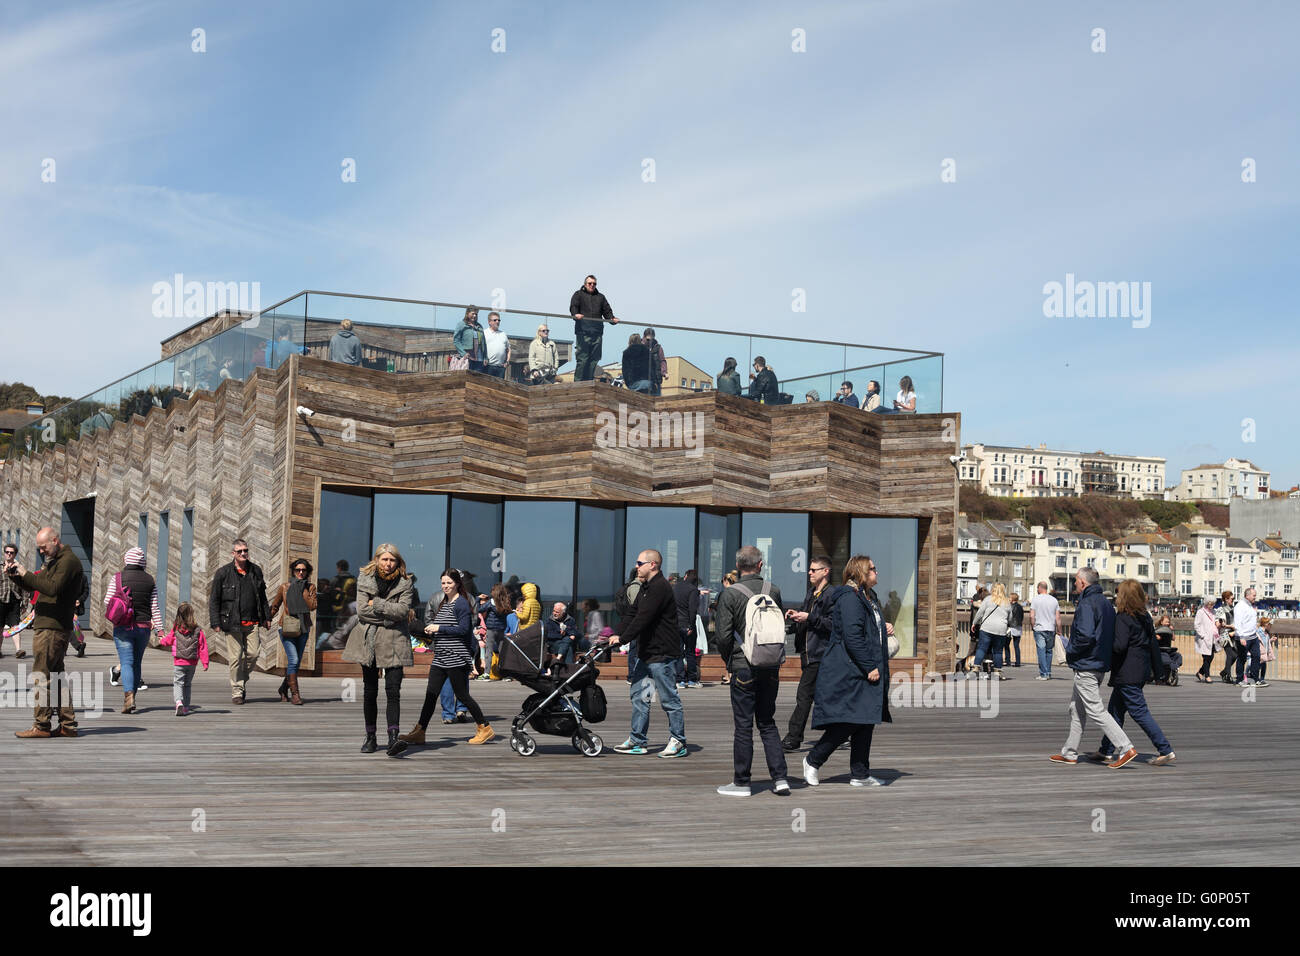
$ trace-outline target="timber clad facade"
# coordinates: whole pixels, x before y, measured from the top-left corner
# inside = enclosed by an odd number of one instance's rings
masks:
[[[948,421],[961,422],[957,415],[873,415],[831,403],[770,406],[715,392],[656,398],[589,382],[533,388],[469,372],[428,372],[400,375],[295,354],[276,369],[256,368],[244,382],[235,380],[38,454],[10,461],[4,469],[0,501],[8,524],[32,536],[42,524],[57,524],[64,503],[94,497],[94,560],[89,613],[93,632],[108,634],[101,599],[127,548],[137,545],[139,515],[170,512],[176,530],[185,509],[194,509],[191,600],[204,624],[211,575],[229,560],[232,539],[243,536],[266,575],[268,595],[283,582],[290,557],[310,556],[319,574],[328,575],[333,556],[319,554],[322,487],[436,492],[809,512],[813,551],[827,551],[839,569],[848,555],[848,537],[830,533],[818,514],[917,518],[916,656],[932,669],[951,669],[954,644],[956,476],[947,458],[954,446]],[[598,440],[602,423],[624,413],[697,413],[702,427],[697,451],[689,447],[628,448]],[[169,626],[180,596],[181,534],[173,529],[169,542],[166,616]],[[278,643],[264,649],[264,666],[283,664]],[[309,641],[304,669],[315,669],[314,641]],[[161,564],[150,548],[150,569]]]

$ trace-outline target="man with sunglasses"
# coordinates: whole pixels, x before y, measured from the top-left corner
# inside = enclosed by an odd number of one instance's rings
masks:
[[[629,674],[633,712],[629,739],[614,748],[617,753],[641,755],[648,753],[649,712],[652,695],[657,689],[661,706],[668,716],[671,738],[659,756],[663,758],[685,757],[687,753],[683,711],[676,685],[676,666],[682,650],[678,626],[677,603],[670,585],[661,572],[662,556],[657,550],[649,549],[640,553],[636,561],[636,576],[641,585],[632,608],[631,619],[623,623],[619,634],[610,639],[612,645],[636,642],[636,659]]]
[[[257,663],[265,632],[270,626],[270,610],[265,591],[264,577],[261,568],[250,561],[248,543],[241,538],[234,542],[231,562],[216,571],[211,584],[209,604],[209,621],[212,632],[225,632],[233,704],[241,705],[245,702],[246,685],[253,668]]]
[[[20,582],[6,574],[0,574],[0,627],[7,628],[18,626],[30,604],[31,596]],[[6,566],[17,561],[17,547],[13,544],[6,544],[3,549],[4,561]],[[26,656],[26,652],[22,650],[19,634],[13,634],[16,657],[21,658]]]
[[[595,378],[602,352],[604,321],[608,320],[612,324],[618,323],[606,298],[597,288],[597,281],[595,275],[587,275],[582,286],[571,297],[569,312],[575,320],[575,351],[576,367],[573,381],[587,381]]]
[[[808,573],[809,585],[805,599],[800,609],[787,611],[786,615],[795,625],[795,649],[799,652],[802,670],[797,690],[796,705],[789,721],[788,733],[782,742],[784,750],[792,752],[800,749],[812,705],[822,654],[831,634],[833,603],[831,599],[834,590],[830,585],[831,576],[830,557],[818,555],[811,560]]]

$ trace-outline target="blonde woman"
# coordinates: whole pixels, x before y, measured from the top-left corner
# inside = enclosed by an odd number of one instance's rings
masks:
[[[397,741],[400,725],[400,703],[403,668],[414,663],[408,631],[413,599],[413,583],[400,552],[394,544],[384,543],[376,548],[372,561],[362,568],[357,579],[357,624],[352,631],[343,654],[343,659],[361,665],[364,689],[363,706],[366,734],[361,753],[374,753],[377,749],[377,704],[379,671],[384,670],[387,711],[388,746],[392,747]]]
[[[1002,583],[993,583],[989,594],[981,604],[972,624],[972,629],[978,628],[980,635],[973,664],[980,668],[991,651],[994,675],[1002,681],[1003,654],[1009,630],[1011,602]],[[988,673],[981,669],[980,678],[986,678]]]
[[[538,327],[536,338],[530,343],[528,380],[530,384],[554,383],[558,364],[558,352],[555,343],[549,339],[549,326],[544,323]]]

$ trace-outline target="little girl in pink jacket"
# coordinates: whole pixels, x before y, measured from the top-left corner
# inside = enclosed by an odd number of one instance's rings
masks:
[[[174,676],[173,683],[175,700],[176,716],[187,716],[190,710],[191,688],[196,664],[201,663],[205,672],[209,665],[209,655],[206,636],[197,624],[192,605],[183,602],[178,608],[172,630],[160,639],[160,646],[173,648]]]

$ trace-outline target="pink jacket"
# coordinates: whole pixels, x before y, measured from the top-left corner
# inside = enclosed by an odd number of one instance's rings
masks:
[[[1219,633],[1213,612],[1202,606],[1196,614],[1194,623],[1195,635],[1195,651],[1199,654],[1213,654],[1219,637]]]
[[[204,669],[208,669],[209,663],[209,652],[205,633],[199,628],[198,649],[199,661],[189,660],[176,656],[175,649],[175,633],[174,628],[162,637],[159,642],[161,647],[172,647],[174,664],[182,666],[192,666],[197,663],[201,663]]]

